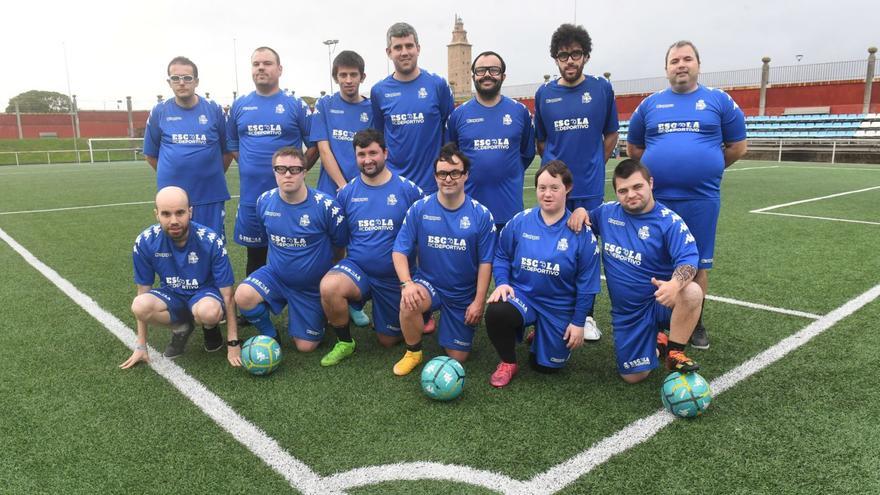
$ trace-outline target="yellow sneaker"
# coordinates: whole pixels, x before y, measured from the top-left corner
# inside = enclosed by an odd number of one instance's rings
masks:
[[[420,351],[415,352],[411,351],[406,351],[405,355],[394,365],[393,370],[394,374],[398,376],[404,376],[410,373],[416,366],[422,362],[424,352]]]

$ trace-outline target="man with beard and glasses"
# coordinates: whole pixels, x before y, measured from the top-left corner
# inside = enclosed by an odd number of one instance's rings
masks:
[[[192,211],[186,192],[180,187],[168,186],[158,192],[155,199],[155,213],[158,223],[147,228],[136,238],[132,255],[137,295],[130,306],[137,321],[137,337],[133,353],[120,367],[124,369],[130,368],[141,362],[150,362],[147,347],[147,332],[149,324],[171,327],[172,337],[164,352],[165,358],[173,359],[182,354],[196,323],[204,327],[204,350],[211,352],[221,349],[224,345],[218,325],[227,311],[233,314],[235,307],[233,296],[233,274],[223,239],[212,229],[191,221]],[[227,326],[229,342],[227,357],[232,366],[241,366],[235,318],[230,318]],[[157,275],[159,279],[159,288],[152,288]]]
[[[550,55],[556,61],[561,77],[540,87],[535,96],[535,126],[538,152],[542,158],[542,165],[552,160],[562,160],[572,172],[574,179],[573,188],[567,199],[567,207],[571,212],[580,207],[590,210],[600,205],[603,200],[605,185],[605,165],[617,143],[619,126],[614,94],[610,83],[604,78],[584,75],[584,67],[590,56],[592,44],[590,36],[582,26],[562,24],[551,37]],[[601,335],[590,313],[585,323],[584,339],[588,341],[600,340]]]
[[[468,180],[465,184],[465,192],[492,211],[498,231],[517,213],[523,210],[523,184],[525,171],[530,165],[535,155],[534,129],[528,109],[521,103],[501,95],[500,91],[506,76],[506,64],[498,53],[487,51],[477,55],[471,66],[476,96],[455,109],[447,123],[447,139],[457,144],[459,148],[472,162]]]
[[[382,134],[373,128],[357,132],[353,139],[353,147],[360,175],[341,188],[337,197],[350,232],[347,256],[330,269],[320,283],[321,302],[329,323],[338,340],[334,347],[321,361],[322,366],[336,365],[355,351],[355,342],[350,333],[348,308],[350,304],[362,305],[372,299],[372,313],[377,340],[383,347],[390,347],[402,340],[399,317],[401,290],[392,261],[392,248],[407,211],[412,204],[424,196],[421,189],[412,182],[385,167],[387,152]]]

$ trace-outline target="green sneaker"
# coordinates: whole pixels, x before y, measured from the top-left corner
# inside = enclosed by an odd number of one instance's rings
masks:
[[[356,345],[354,341],[349,342],[337,341],[332,350],[322,358],[320,364],[325,367],[336,365],[349,356],[354,353]]]

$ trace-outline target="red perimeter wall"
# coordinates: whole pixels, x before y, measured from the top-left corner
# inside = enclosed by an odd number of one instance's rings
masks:
[[[124,111],[79,111],[81,137],[85,138],[98,137],[128,137],[128,113]],[[73,129],[70,114],[21,114],[22,129],[24,138],[39,138],[41,133],[54,132],[58,137],[69,138],[73,137]],[[15,114],[0,114],[0,139],[18,139],[18,131]],[[132,114],[135,136],[143,136],[143,132],[149,112],[145,111],[134,111]]]

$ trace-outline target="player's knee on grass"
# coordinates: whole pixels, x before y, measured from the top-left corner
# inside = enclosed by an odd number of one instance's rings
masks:
[[[131,310],[137,320],[142,321],[147,321],[152,317],[154,313],[165,310],[168,307],[156,297],[148,293],[144,293],[135,297],[132,303]]]
[[[640,382],[646,379],[650,374],[650,370],[641,372],[629,374],[620,374],[621,378],[628,384],[635,384]]]
[[[469,355],[469,352],[465,351],[456,350],[450,349],[445,349],[448,356],[462,363],[466,361]]]
[[[310,341],[296,338],[292,338],[295,346],[299,352],[311,352],[315,350],[319,345],[321,341]]]
[[[214,327],[222,320],[223,314],[223,309],[221,304],[217,301],[211,298],[204,298],[193,306],[193,311],[192,311],[194,319],[197,323],[206,327]]]
[[[260,294],[252,287],[246,284],[242,284],[237,287],[234,296],[236,306],[242,309],[247,310],[252,309],[262,302],[263,300]]]

